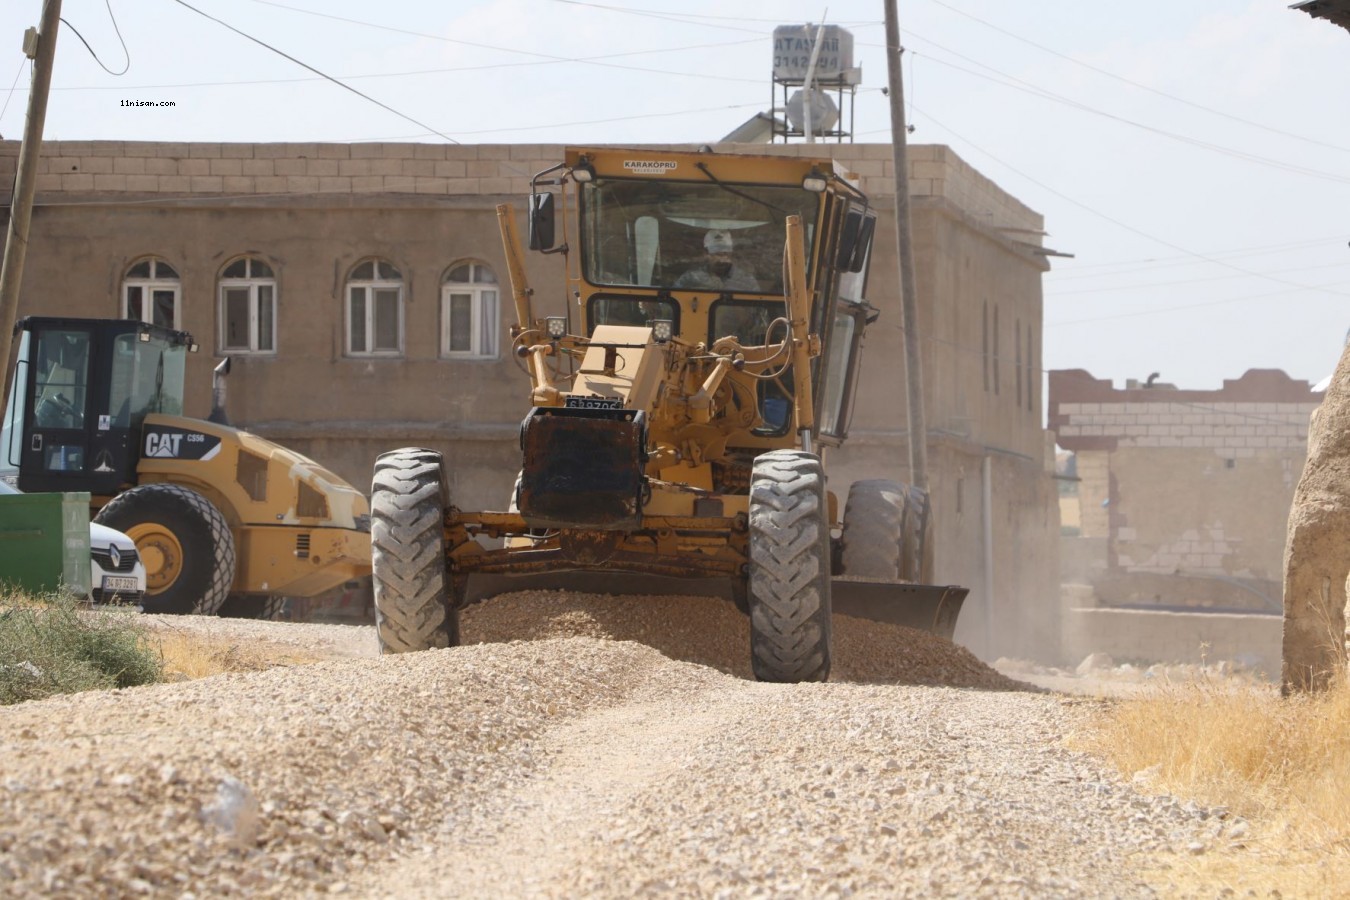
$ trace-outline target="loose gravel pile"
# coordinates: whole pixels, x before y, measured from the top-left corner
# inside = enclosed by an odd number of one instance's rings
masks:
[[[705,665],[742,678],[751,678],[748,619],[727,601],[701,596],[617,596],[561,592],[533,591],[502,595],[463,612],[463,640],[470,642],[584,636],[637,642],[654,648],[670,658]],[[997,673],[964,648],[929,634],[905,627],[836,615],[833,620],[833,665],[830,681],[936,685],[1001,690],[1033,688]]]
[[[65,697],[0,710],[0,896],[299,896],[332,892],[371,897],[657,895],[793,897],[863,895],[1137,896],[1152,893],[1135,872],[1166,854],[1203,852],[1224,844],[1227,823],[1206,811],[1143,797],[1060,745],[1076,711],[1055,695],[1023,691],[958,648],[907,631],[908,653],[896,652],[888,626],[836,621],[837,684],[763,685],[746,679],[744,619],[720,601],[662,599],[640,608],[613,599],[544,593],[502,597],[465,615],[465,648],[374,658],[371,628],[198,619],[173,622],[217,634],[255,632],[286,646],[311,637],[331,655],[358,657],[175,684]]]

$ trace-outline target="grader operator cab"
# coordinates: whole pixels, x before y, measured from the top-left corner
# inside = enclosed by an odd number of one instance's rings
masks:
[[[148,571],[144,611],[272,617],[285,597],[311,597],[369,573],[369,514],[365,497],[341,479],[305,457],[225,423],[222,382],[216,381],[216,406],[209,421],[182,417],[186,356],[197,348],[188,334],[132,320],[27,317],[17,322],[18,352],[0,444],[4,476],[23,492],[89,491],[97,521],[130,535]],[[215,376],[220,380],[229,366],[223,362]]]
[[[464,512],[449,494],[448,462],[437,452],[412,447],[384,454],[376,461],[372,495],[372,552],[377,629],[384,653],[456,645],[461,606],[508,589],[540,585],[612,589],[630,579],[661,579],[671,594],[686,584],[722,583],[750,621],[752,670],[761,681],[823,681],[830,671],[831,610],[921,627],[950,637],[966,589],[930,585],[929,503],[924,493],[892,481],[866,480],[851,485],[843,511],[826,485],[823,453],[845,441],[858,378],[863,332],[877,314],[862,297],[875,218],[866,198],[825,160],[606,149],[569,149],[564,162],[535,176],[530,204],[530,249],[565,255],[567,301],[552,315],[536,312],[512,208],[498,207],[516,312],[512,350],[530,379],[530,410],[521,427],[522,468],[508,510]]]

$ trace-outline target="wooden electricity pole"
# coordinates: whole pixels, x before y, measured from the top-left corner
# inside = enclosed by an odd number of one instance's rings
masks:
[[[885,24],[895,188],[895,218],[901,294],[901,326],[904,333],[904,352],[907,394],[910,479],[912,484],[927,491],[927,433],[925,413],[910,214],[910,194],[908,186],[907,133],[904,110],[900,42],[896,0],[885,0]]]
[[[24,133],[19,155],[2,262],[0,266],[0,366],[8,366],[14,324],[17,314],[20,287],[28,242],[40,151],[60,20],[61,0],[46,0],[34,49],[26,39],[25,50],[35,62]],[[8,383],[8,375],[2,381]]]

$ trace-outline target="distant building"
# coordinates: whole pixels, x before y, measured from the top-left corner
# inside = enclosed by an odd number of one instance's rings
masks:
[[[192,331],[204,348],[188,369],[189,415],[206,415],[212,366],[226,354],[233,358],[228,407],[231,421],[304,452],[364,489],[378,453],[411,444],[447,452],[455,503],[474,508],[505,508],[518,466],[518,428],[527,410],[527,382],[504,334],[513,314],[495,207],[510,201],[521,215],[532,174],[562,161],[561,145],[140,143],[64,141],[44,144],[19,313],[139,317]],[[1029,655],[1055,640],[1059,523],[1051,454],[1041,419],[1042,219],[943,146],[914,146],[908,152],[927,409],[938,579],[973,588],[957,637],[983,654]],[[843,501],[854,478],[907,476],[907,441],[890,146],[862,144],[720,145],[727,152],[830,156],[857,178],[880,212],[867,295],[882,317],[870,333],[851,440],[830,458],[831,490]],[[527,254],[537,311],[561,311],[567,295],[561,255]],[[0,187],[11,184],[19,145],[0,142]]]
[[[1323,396],[1278,370],[1252,370],[1212,392],[1130,382],[1122,391],[1082,370],[1059,370],[1049,374],[1049,425],[1060,447],[1075,453],[1080,536],[1064,551],[1068,580],[1091,584],[1100,605],[1277,613],[1282,609],[1282,571],[1287,521],[1292,497],[1305,461],[1309,417]]]

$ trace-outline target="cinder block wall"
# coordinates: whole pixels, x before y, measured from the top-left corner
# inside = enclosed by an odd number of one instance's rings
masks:
[[[1083,536],[1107,538],[1109,568],[1116,572],[1170,573],[1276,581],[1281,577],[1285,529],[1293,492],[1305,460],[1309,417],[1322,398],[1307,385],[1275,370],[1252,370],[1215,391],[1178,390],[1170,387],[1116,389],[1080,370],[1050,372],[1049,424],[1062,448],[1077,452]]]

